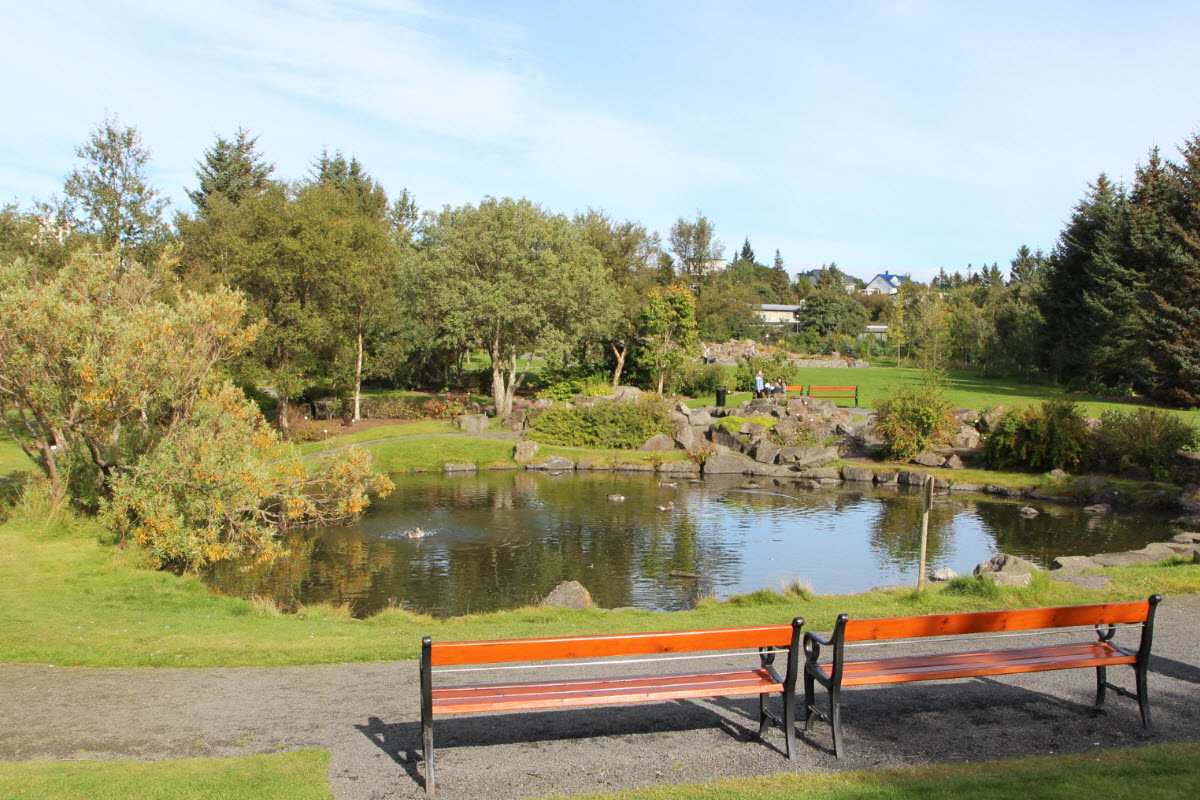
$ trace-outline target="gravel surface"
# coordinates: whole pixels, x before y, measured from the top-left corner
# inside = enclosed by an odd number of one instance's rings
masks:
[[[1169,598],[1159,607],[1150,684],[1155,733],[1144,732],[1134,702],[1110,693],[1102,712],[1093,711],[1094,673],[1082,670],[850,689],[842,695],[846,759],[834,759],[827,725],[799,735],[798,757],[790,762],[783,756],[783,734],[775,727],[762,742],[756,740],[757,700],[735,699],[441,718],[435,724],[439,796],[450,798],[505,798],[615,789],[793,771],[837,771],[999,759],[1199,739],[1200,650],[1194,621],[1200,616],[1200,594]],[[0,760],[220,757],[311,747],[332,750],[331,782],[336,796],[345,800],[424,797],[419,750],[418,669],[413,662],[290,668],[148,669],[92,669],[0,664]],[[1109,679],[1132,684],[1131,670],[1113,668]]]

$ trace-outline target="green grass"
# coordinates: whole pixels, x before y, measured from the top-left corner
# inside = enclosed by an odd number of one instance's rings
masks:
[[[0,800],[202,800],[330,800],[333,796],[328,779],[330,752],[303,750],[289,753],[222,759],[189,759],[154,762],[114,761],[41,761],[22,763],[0,762]]]
[[[30,470],[34,465],[19,446],[9,437],[5,434],[4,438],[0,440],[0,477],[12,477]]]
[[[1200,744],[1188,742],[1048,757],[1034,757],[1013,761],[984,762],[870,772],[856,772],[836,774],[788,773],[745,779],[599,794],[573,795],[576,800],[876,800],[962,800],[969,797],[990,800],[1026,800],[1032,798],[1063,800],[1091,797],[1137,800],[1149,797],[1159,800],[1188,799],[1200,796],[1200,771],[1195,765],[1200,753]]]
[[[95,522],[73,520],[55,525],[36,519],[0,524],[0,662],[108,667],[165,666],[272,666],[415,659],[424,634],[440,640],[459,640],[648,631],[782,623],[803,615],[810,629],[829,630],[839,612],[865,617],[1040,606],[1145,598],[1151,591],[1200,592],[1200,564],[1176,564],[1107,570],[1117,585],[1103,594],[1043,579],[1026,589],[1004,589],[986,593],[941,589],[819,597],[764,591],[722,602],[705,599],[693,610],[666,614],[637,610],[619,611],[528,608],[443,620],[392,609],[365,620],[351,620],[342,610],[316,605],[294,615],[279,615],[252,601],[210,594],[198,578],[140,569],[135,552],[100,544]]]

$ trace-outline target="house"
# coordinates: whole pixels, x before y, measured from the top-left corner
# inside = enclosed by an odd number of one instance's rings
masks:
[[[751,305],[752,310],[760,317],[764,324],[771,325],[794,325],[797,321],[802,305],[773,304]]]
[[[886,339],[886,335],[890,327],[888,323],[871,323],[866,326],[865,333],[879,339]]]
[[[874,294],[893,295],[899,293],[899,288],[904,279],[902,276],[894,275],[886,273],[877,274],[859,293],[870,295]]]
[[[797,273],[797,279],[804,278],[813,286],[817,286],[822,273],[826,270],[823,268],[818,268],[804,272]],[[844,290],[849,294],[855,291],[856,285],[853,279],[849,278],[850,277],[845,275],[846,279],[843,284]]]

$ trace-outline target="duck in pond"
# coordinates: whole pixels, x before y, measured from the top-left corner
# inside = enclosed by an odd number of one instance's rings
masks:
[[[664,512],[673,510],[675,507],[674,501],[670,501],[664,505],[660,505],[656,506],[657,509]]]
[[[415,539],[420,539],[430,534],[425,532],[419,527],[415,527],[403,534],[404,538]]]
[[[621,503],[626,499],[624,495],[613,493],[615,494],[609,494],[606,496],[606,500],[611,503]]]

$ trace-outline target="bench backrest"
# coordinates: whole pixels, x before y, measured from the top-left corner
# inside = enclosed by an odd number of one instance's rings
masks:
[[[1042,608],[905,617],[851,620],[844,616],[839,618],[839,626],[844,625],[844,642],[885,640],[934,636],[1033,630],[1066,627],[1102,625],[1145,622],[1150,614],[1151,600],[1078,606]]]
[[[709,651],[749,649],[762,647],[787,648],[792,644],[794,626],[803,620],[798,620],[792,625],[779,625],[703,630],[505,640],[432,643],[428,636],[423,643],[429,646],[431,665],[438,666],[561,660],[631,655],[649,655]]]
[[[809,393],[816,392],[828,392],[832,391],[847,392],[857,392],[859,386],[855,385],[850,386],[809,386]]]

